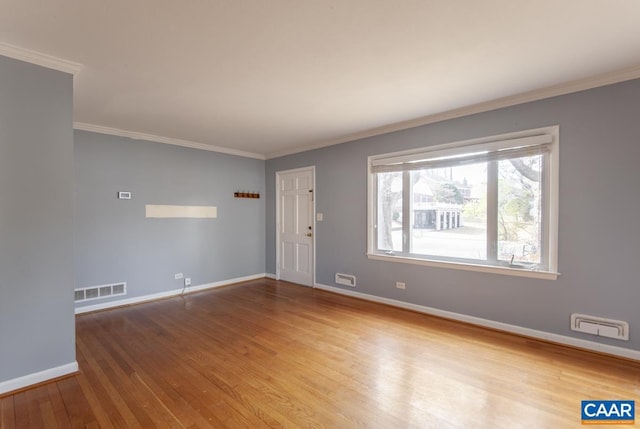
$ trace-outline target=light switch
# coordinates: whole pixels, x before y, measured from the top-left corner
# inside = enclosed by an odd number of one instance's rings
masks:
[[[323,221],[323,213],[317,213],[316,216],[316,220],[319,222]]]

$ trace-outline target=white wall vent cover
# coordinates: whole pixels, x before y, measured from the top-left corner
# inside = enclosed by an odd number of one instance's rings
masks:
[[[115,296],[126,295],[126,282],[119,283],[74,289],[74,302],[80,302]]]
[[[356,287],[356,277],[353,275],[339,273],[335,273],[335,283],[344,285],[352,287]]]
[[[628,341],[629,337],[629,326],[627,322],[621,321],[574,313],[571,316],[571,330],[582,332],[604,337],[608,337]]]

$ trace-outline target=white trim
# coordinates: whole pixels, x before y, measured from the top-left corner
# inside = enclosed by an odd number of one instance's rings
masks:
[[[573,347],[640,361],[640,351],[609,345],[547,332],[476,317],[406,302],[362,293],[316,283],[315,288],[364,300],[389,305],[395,307],[452,320],[458,321],[524,336]]]
[[[75,309],[75,315],[80,314],[140,303],[177,296],[183,293],[187,294],[243,282],[264,278],[267,275],[264,273],[254,275],[231,279],[195,286],[187,286],[186,289],[182,287],[177,289],[163,292],[104,303],[94,305],[77,307]]]
[[[30,50],[2,42],[0,42],[0,55],[48,68],[59,71],[71,74],[75,76],[82,70],[83,66],[82,64],[66,60],[35,51]]]
[[[269,273],[265,273],[265,277],[270,279],[277,280],[277,278],[275,274]]]
[[[23,376],[6,381],[0,382],[0,395],[10,392],[16,391],[36,384],[78,372],[79,368],[77,361],[74,362]]]
[[[560,178],[559,174],[560,166],[560,153],[559,149],[560,135],[560,127],[557,125],[553,127],[551,132],[557,144],[552,144],[550,157],[548,157],[549,180],[546,185],[545,202],[549,205],[547,214],[549,219],[547,227],[548,231],[546,236],[548,239],[547,245],[549,269],[558,270],[559,228],[559,213],[560,195],[559,188]]]
[[[312,264],[312,278],[310,287],[313,287],[316,281],[316,203],[317,199],[316,184],[316,174],[315,165],[279,171],[276,171],[275,183],[276,185],[276,273],[274,279],[280,280],[280,226],[279,222],[280,218],[280,189],[279,182],[281,174],[286,174],[310,171],[312,176],[312,180],[313,200],[311,218],[312,216],[312,252],[313,252],[311,264]]]
[[[207,144],[172,138],[137,132],[118,129],[109,127],[78,122],[73,122],[74,129],[102,134],[111,135],[133,139],[173,145],[214,152],[222,153],[261,160],[265,160],[264,155]]]
[[[443,268],[496,274],[550,280],[556,280],[560,273],[543,271],[536,271],[524,269],[485,265],[452,262],[450,261],[441,261],[409,257],[405,256],[396,256],[370,253],[365,254],[369,259],[390,262]]]
[[[269,153],[265,155],[266,160],[293,154],[362,139],[439,122],[517,105],[604,86],[640,78],[640,65],[586,78],[563,83],[539,89],[467,106],[414,119],[371,129],[295,148]]]
[[[545,127],[471,139],[462,141],[442,143],[425,147],[368,156],[367,161],[367,247],[366,254],[369,259],[454,269],[551,280],[556,280],[559,275],[557,262],[559,199],[559,125]],[[545,188],[543,193],[544,202],[547,233],[542,243],[547,254],[548,271],[536,271],[524,269],[446,260],[438,260],[401,255],[389,255],[377,252],[377,228],[376,211],[377,211],[375,170],[376,166],[387,163],[408,162],[429,153],[458,153],[459,148],[469,151],[471,147],[483,150],[489,148],[502,148],[515,142],[538,143],[551,141],[551,150],[548,157],[549,162],[546,168],[549,180],[544,180]],[[405,196],[402,200],[411,200]]]

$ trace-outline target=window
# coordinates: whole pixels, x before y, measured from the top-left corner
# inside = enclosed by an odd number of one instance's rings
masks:
[[[369,157],[369,235],[368,254],[369,258],[542,278],[556,278],[558,167],[558,126],[505,135],[435,146],[412,151]]]

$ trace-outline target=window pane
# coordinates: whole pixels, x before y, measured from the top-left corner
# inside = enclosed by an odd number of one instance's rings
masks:
[[[411,195],[411,254],[485,260],[487,259],[487,228],[486,163],[469,165],[412,171],[410,183],[412,184]]]
[[[445,144],[369,157],[371,194],[373,198],[368,207],[368,216],[373,216],[374,225],[368,228],[367,252],[373,258],[387,254],[395,257],[379,259],[399,260],[403,262],[466,269],[462,265],[508,267],[512,270],[489,270],[498,273],[512,274],[515,270],[554,273],[557,269],[558,127],[538,129]],[[442,260],[452,264],[439,264]]]
[[[377,210],[377,226],[378,238],[377,249],[387,251],[396,251],[401,252],[403,247],[402,240],[402,230],[403,226],[402,211],[403,198],[402,200],[403,181],[401,172],[394,172],[390,173],[381,173],[377,174],[378,199]]]
[[[543,159],[542,155],[499,161],[498,192],[498,260],[521,264],[539,264],[541,260],[542,209],[541,198],[542,182],[541,177],[542,163]]]

